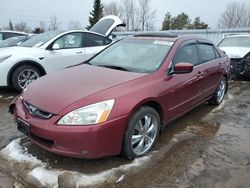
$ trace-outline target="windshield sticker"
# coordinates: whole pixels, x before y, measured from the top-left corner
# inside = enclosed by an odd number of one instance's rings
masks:
[[[163,45],[171,46],[173,43],[174,42],[166,41],[161,41],[157,40],[152,43],[156,44]]]

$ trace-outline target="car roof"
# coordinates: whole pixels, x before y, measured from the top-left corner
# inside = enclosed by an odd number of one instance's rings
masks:
[[[18,31],[8,30],[1,30],[0,33],[13,33],[20,34],[27,35],[27,33]]]
[[[195,36],[181,36],[174,33],[172,33],[164,31],[159,31],[157,32],[146,32],[134,34],[133,37],[154,38],[160,38],[174,42],[178,40],[184,41],[187,40],[197,40],[197,42],[204,43],[202,42],[214,44],[209,40],[201,37]]]
[[[75,32],[79,32],[90,33],[99,35],[104,37],[106,36],[99,33],[93,32],[88,30],[82,29],[83,30],[79,29],[77,30],[59,30],[57,31],[59,36],[59,34],[66,34]],[[50,32],[54,32],[52,31],[47,31]]]

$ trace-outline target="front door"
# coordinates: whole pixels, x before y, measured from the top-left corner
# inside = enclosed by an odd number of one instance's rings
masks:
[[[69,33],[62,36],[56,40],[52,43],[51,50],[46,50],[45,61],[47,63],[47,67],[49,67],[49,71],[54,71],[62,69],[72,65],[75,65],[85,61],[86,59],[84,44],[84,33],[82,32],[76,32],[74,33]],[[53,49],[52,47],[55,43],[57,45],[57,49]]]
[[[174,74],[166,80],[166,85],[168,89],[169,87],[168,93],[165,94],[165,102],[167,107],[166,116],[168,120],[170,120],[180,115],[188,110],[200,101],[199,97],[200,95],[200,87],[202,76],[202,72],[203,68],[199,65],[199,61],[197,49],[195,42],[188,43],[183,45],[177,51],[172,63],[172,68],[176,64],[181,62],[185,62],[192,63],[194,67],[193,71],[191,73],[179,74]]]

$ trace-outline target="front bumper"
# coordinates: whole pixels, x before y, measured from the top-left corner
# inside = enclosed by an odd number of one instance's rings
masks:
[[[89,159],[120,154],[122,146],[123,136],[127,122],[127,116],[120,117],[118,118],[101,124],[89,126],[59,126],[55,123],[62,117],[55,115],[47,120],[36,118],[31,116],[26,109],[22,106],[22,101],[19,97],[15,102],[14,113],[15,117],[23,121],[28,123],[30,127],[30,137],[33,142],[48,151],[61,155],[70,157],[83,158]]]

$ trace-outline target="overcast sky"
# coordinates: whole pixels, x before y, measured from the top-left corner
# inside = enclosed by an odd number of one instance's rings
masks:
[[[14,23],[23,21],[33,28],[39,25],[40,20],[44,21],[48,24],[51,16],[56,15],[61,24],[61,29],[67,29],[67,26],[70,20],[79,21],[84,28],[88,23],[89,12],[93,7],[93,0],[25,0],[0,0],[0,27],[7,26],[10,19]],[[161,24],[164,18],[165,13],[169,11],[172,15],[176,15],[182,12],[187,13],[192,19],[197,16],[200,16],[202,20],[206,22],[211,28],[215,28],[217,24],[218,19],[221,13],[225,10],[225,6],[233,0],[152,0],[151,3],[152,7],[155,8],[157,12],[156,22],[155,26],[158,31],[161,27]],[[243,2],[250,6],[250,0],[237,0],[237,2]],[[104,4],[114,0],[101,0]]]

